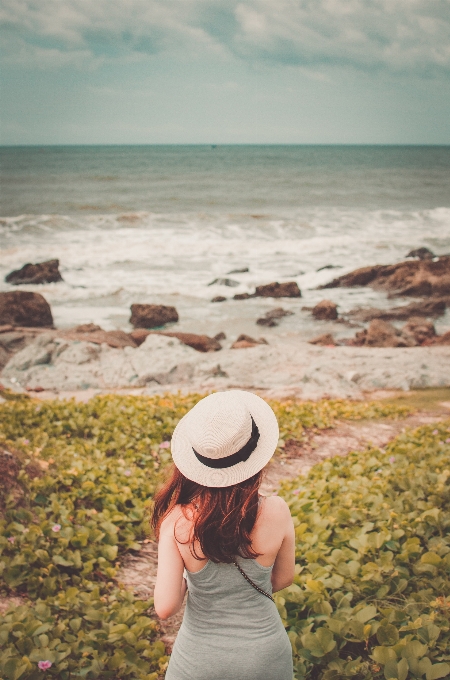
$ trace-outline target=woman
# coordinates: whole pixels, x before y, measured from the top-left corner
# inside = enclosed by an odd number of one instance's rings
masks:
[[[154,597],[156,613],[164,619],[173,615],[181,608],[186,590],[189,591],[185,613],[173,650],[165,680],[292,680],[293,674],[291,646],[271,596],[272,592],[280,590],[291,584],[294,576],[294,531],[289,509],[280,497],[261,497],[259,493],[263,470],[275,451],[279,436],[278,425],[272,409],[259,396],[243,391],[233,390],[212,394],[200,401],[179,423],[174,431],[171,447],[175,468],[171,478],[156,497],[152,522],[159,538],[158,568]]]

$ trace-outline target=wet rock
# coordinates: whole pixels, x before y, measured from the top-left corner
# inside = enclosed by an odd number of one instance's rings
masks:
[[[243,273],[247,273],[249,272],[249,268],[247,267],[243,267],[245,268],[235,269],[228,272],[228,275],[235,274]]]
[[[336,342],[332,334],[328,333],[319,336],[308,342],[310,344],[322,346],[335,346]]]
[[[411,318],[408,322],[401,330],[402,335],[413,340],[416,345],[421,345],[430,340],[434,340],[436,336],[436,332],[434,324],[421,318]]]
[[[447,306],[445,299],[432,299],[408,304],[410,305],[396,307],[386,310],[382,310],[375,308],[370,308],[366,309],[360,308],[351,311],[347,314],[352,318],[361,321],[370,321],[374,319],[391,320],[405,320],[410,318],[419,316],[424,317],[436,317],[444,314]]]
[[[296,298],[301,297],[301,292],[296,282],[292,281],[283,283],[274,282],[256,287],[255,296],[260,297],[273,297],[277,298],[284,297],[294,297]]]
[[[226,335],[224,332],[220,332],[214,336],[214,339],[219,342],[226,339]]]
[[[269,327],[275,327],[279,325],[277,320],[273,318],[263,317],[259,318],[258,318],[256,322],[258,326],[259,325]]]
[[[264,338],[256,339],[252,338],[252,337],[245,334],[241,334],[233,344],[232,343],[231,349],[235,349],[248,348],[256,346],[262,344],[268,344]]]
[[[220,351],[222,347],[216,338],[212,338],[206,335],[199,335],[190,333],[163,331],[155,331],[135,330],[130,333],[131,338],[135,341],[137,345],[142,345],[148,336],[153,335],[164,335],[162,336],[177,338],[182,343],[200,352]]]
[[[10,324],[16,326],[49,328],[53,327],[53,319],[50,307],[44,297],[38,293],[21,291],[12,291],[0,293],[0,324]]]
[[[330,265],[326,265],[317,269],[316,272],[319,272],[325,270],[333,269],[338,268],[343,268],[341,267],[342,266],[329,264]]]
[[[162,305],[146,304],[132,304],[130,322],[135,328],[146,328],[148,329],[160,327],[168,323],[177,322],[179,318],[177,311],[175,307]]]
[[[436,257],[434,253],[426,247],[421,247],[416,249],[411,250],[406,256],[408,258],[418,258],[419,260],[423,260],[432,259]]]
[[[225,278],[217,278],[208,284],[208,286],[217,285],[223,285],[229,287],[236,287],[240,285],[239,282],[231,279]]]
[[[226,301],[227,299],[226,297],[222,296],[216,296],[210,300],[214,303]]]
[[[235,294],[233,297],[234,300],[243,300],[255,297],[255,295],[251,295],[247,293],[242,293],[240,294]]]
[[[267,311],[265,315],[266,318],[275,319],[280,319],[286,316],[290,316],[294,314],[293,312],[284,309],[280,307]]]
[[[11,356],[11,355],[5,348],[0,345],[0,370],[7,364]]]
[[[329,300],[325,299],[316,304],[312,311],[314,318],[318,320],[336,320],[338,316],[337,305],[333,302]]]
[[[25,264],[21,269],[10,272],[5,278],[6,282],[14,285],[35,284],[41,284],[59,282],[63,280],[59,270],[59,259],[55,259],[44,262],[33,264],[29,263]]]
[[[441,297],[450,295],[450,257],[444,256],[436,260],[418,260],[403,262],[392,265],[378,265],[361,268],[335,279],[329,283],[318,287],[322,289],[339,287],[370,286],[376,289],[388,292],[390,296]]]

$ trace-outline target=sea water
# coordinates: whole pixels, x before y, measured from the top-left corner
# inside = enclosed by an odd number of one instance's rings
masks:
[[[318,286],[359,266],[400,262],[412,248],[426,246],[437,254],[450,253],[450,147],[312,146],[204,146],[3,147],[1,151],[0,290],[17,289],[4,283],[4,275],[26,263],[58,258],[64,283],[20,287],[42,293],[51,305],[57,327],[93,322],[107,329],[129,329],[129,306],[135,302],[175,305],[180,315],[179,330],[212,334],[224,330],[231,338],[240,332],[261,335],[255,320],[267,310],[280,305],[295,313],[274,329],[263,329],[266,339],[280,333],[297,332],[307,339],[322,329],[302,307],[311,306],[325,297],[338,302],[341,313],[358,306],[390,306],[411,300],[389,301],[385,295],[369,288],[317,290]],[[276,301],[263,299],[231,300],[234,293],[253,292],[255,286],[274,281],[297,281],[303,298]],[[210,284],[216,278],[230,278],[235,285]],[[440,329],[450,326],[449,313],[439,323]],[[221,294],[228,300],[211,304],[210,299]],[[351,334],[343,325],[337,334]],[[248,267],[248,272],[228,274]]]

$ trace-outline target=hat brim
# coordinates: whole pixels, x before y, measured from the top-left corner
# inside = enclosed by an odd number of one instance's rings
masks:
[[[192,427],[195,423],[195,407],[180,420],[174,431],[171,443],[172,456],[175,465],[185,477],[203,486],[210,487],[225,487],[237,484],[251,477],[260,471],[269,461],[275,452],[279,438],[279,429],[276,417],[272,409],[262,398],[250,392],[239,390],[230,390],[229,392],[245,403],[258,428],[260,435],[257,446],[246,461],[238,463],[231,467],[218,469],[209,467],[200,462],[195,455],[189,435]],[[214,397],[213,393],[206,398]]]

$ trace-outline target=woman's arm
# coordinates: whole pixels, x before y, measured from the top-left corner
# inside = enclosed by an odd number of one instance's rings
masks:
[[[186,581],[183,577],[184,563],[177,546],[174,534],[174,521],[169,517],[162,522],[158,550],[158,564],[157,575],[154,593],[154,603],[155,611],[161,619],[166,619],[178,612],[182,605],[186,591]]]
[[[272,571],[271,579],[273,592],[276,592],[292,584],[295,572],[295,535],[293,521],[287,504],[280,498],[279,512],[278,525],[281,531],[284,531],[284,537],[280,548],[277,554]]]

